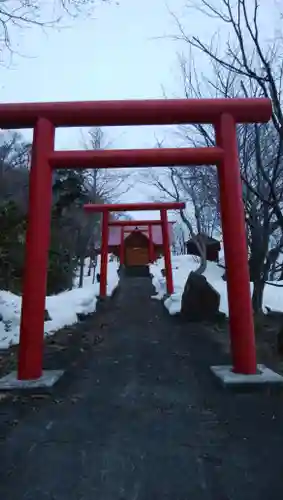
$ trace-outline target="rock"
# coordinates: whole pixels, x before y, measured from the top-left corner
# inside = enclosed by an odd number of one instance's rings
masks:
[[[51,321],[52,319],[49,314],[48,310],[46,309],[45,308],[44,317],[44,321]]]
[[[187,321],[196,321],[215,320],[219,315],[220,295],[205,278],[205,277],[194,272],[191,272],[187,280],[182,297],[181,314]]]
[[[3,321],[3,317],[1,313],[0,314],[0,322]]]

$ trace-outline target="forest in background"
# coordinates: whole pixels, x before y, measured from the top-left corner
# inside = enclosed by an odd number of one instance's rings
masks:
[[[79,282],[82,286],[84,263],[86,257],[90,257],[92,265],[95,265],[96,254],[94,249],[100,246],[100,214],[85,213],[82,206],[86,203],[109,203],[115,201],[130,188],[126,181],[128,177],[128,173],[119,173],[105,169],[84,170],[79,168],[74,170],[56,170],[53,174],[53,202],[51,218],[51,233],[47,287],[47,295],[58,293],[72,288],[75,275],[79,272],[80,277]],[[21,293],[24,266],[25,244],[25,238],[28,214],[28,194],[31,147],[18,132],[1,132],[0,141],[0,288],[19,294]],[[89,130],[84,146],[86,148],[99,149],[108,145],[104,134],[100,128]]]

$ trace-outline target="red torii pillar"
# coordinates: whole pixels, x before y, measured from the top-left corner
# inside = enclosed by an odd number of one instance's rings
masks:
[[[164,253],[164,258],[166,278],[167,288],[167,293],[171,295],[174,291],[173,282],[172,267],[170,249],[170,243],[168,229],[168,222],[167,211],[162,208],[160,211],[161,218],[162,236],[163,245]]]
[[[224,250],[226,266],[228,299],[230,320],[231,349],[233,364],[239,373],[245,373],[247,366],[256,368],[256,358],[255,341],[254,336],[246,334],[254,330],[253,312],[250,291],[250,279],[247,252],[244,206],[242,200],[242,186],[238,156],[236,129],[236,124],[232,116],[224,114],[215,128],[216,144],[223,148],[224,153],[222,161],[218,164],[219,180],[219,187]]]
[[[127,221],[117,221],[109,223],[109,212],[128,211],[145,211],[160,210],[161,214],[161,220],[159,224],[162,228],[163,244],[165,264],[166,274],[167,294],[173,294],[173,285],[172,268],[170,250],[170,243],[168,227],[167,211],[170,210],[185,209],[185,203],[179,202],[157,202],[155,203],[141,203],[115,204],[110,205],[104,204],[87,204],[83,206],[86,211],[97,212],[102,212],[103,216],[102,233],[101,258],[100,287],[100,296],[105,298],[107,290],[107,273],[108,239],[109,232],[108,225],[129,225]],[[133,225],[137,225],[137,221],[131,221]],[[146,221],[147,225],[149,225],[149,221]]]
[[[154,248],[152,233],[152,224],[150,224],[148,225],[149,241],[149,257],[150,263],[153,263],[155,259]],[[162,239],[163,243],[163,251],[164,249],[164,242]]]
[[[124,226],[122,226],[121,229],[121,233],[120,256],[120,264],[121,266],[124,265],[125,261],[125,235]]]
[[[18,379],[38,379],[42,374],[42,363],[43,353],[45,297],[46,293],[48,258],[48,252],[50,237],[52,198],[52,171],[50,167],[48,157],[54,147],[55,129],[51,122],[43,118],[39,118],[34,128],[29,186],[29,209],[28,224],[26,236],[26,256],[23,286],[22,309],[20,331],[20,339],[18,365]]]
[[[106,297],[107,293],[107,274],[108,254],[108,250],[109,228],[108,224],[109,220],[109,211],[103,209],[102,214],[102,235],[101,254],[100,259],[101,257],[100,278],[100,297]]]

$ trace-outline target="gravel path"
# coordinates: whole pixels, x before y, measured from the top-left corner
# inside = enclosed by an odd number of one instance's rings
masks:
[[[185,325],[169,317],[160,302],[149,298],[154,293],[150,280],[146,278],[129,278],[122,281],[120,291],[109,308],[99,318],[104,322],[104,342],[94,346],[75,374],[67,373],[62,397],[56,400],[56,395],[37,411],[25,416],[0,444],[1,463],[0,470],[0,497],[4,499],[23,500],[215,500],[280,500],[283,495],[283,400],[282,393],[233,394],[218,387],[209,371],[209,365],[228,362],[199,327]]]

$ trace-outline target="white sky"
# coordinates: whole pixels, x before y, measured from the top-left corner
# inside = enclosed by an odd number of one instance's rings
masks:
[[[27,29],[20,33],[15,34],[20,52],[30,57],[14,57],[12,67],[8,69],[4,67],[0,68],[1,102],[65,101],[80,100],[162,98],[162,85],[168,96],[182,96],[176,51],[181,48],[173,40],[163,38],[175,31],[174,23],[169,8],[182,18],[185,0],[125,0],[120,0],[120,5],[113,5],[100,4],[95,11],[95,19],[78,19],[69,23],[70,27],[59,30],[49,30],[47,35],[36,29]],[[154,147],[154,131],[160,137],[164,137],[164,129],[149,127],[127,127],[106,129],[116,148]],[[211,38],[215,24],[211,19],[206,19],[192,10],[186,13],[186,27],[189,32],[197,32],[200,38]],[[56,134],[56,148],[61,149],[75,149],[80,147],[80,131],[76,129],[61,130]],[[125,197],[126,202],[149,201],[145,186],[136,185]],[[156,218],[157,213],[137,213],[133,214],[135,218]],[[270,5],[270,0],[266,0],[266,4]]]

